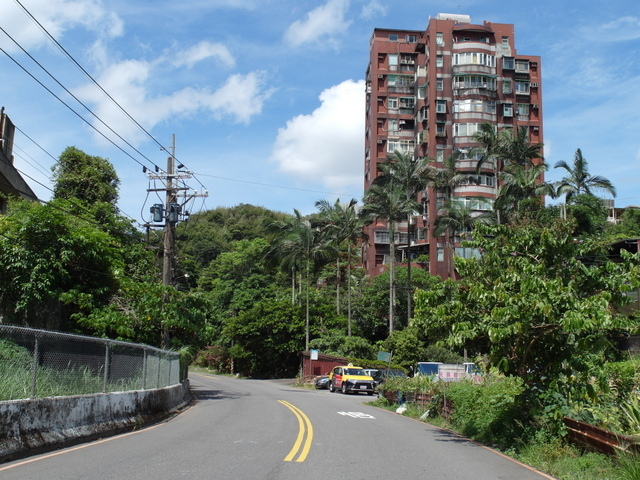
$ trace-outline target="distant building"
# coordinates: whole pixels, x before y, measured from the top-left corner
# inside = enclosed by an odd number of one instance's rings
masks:
[[[13,143],[15,127],[4,111],[4,106],[0,111],[0,193],[10,196],[15,196],[33,200],[37,200],[36,196],[13,165]],[[0,214],[6,213],[6,200],[0,195]]]
[[[499,130],[527,127],[530,143],[543,143],[541,66],[540,57],[520,55],[516,51],[514,25],[485,22],[476,26],[467,15],[440,14],[430,20],[425,31],[375,28],[370,44],[370,59],[366,74],[366,114],[364,186],[366,191],[379,172],[378,165],[396,150],[433,159],[434,167],[442,166],[442,161],[456,151],[461,151],[457,168],[475,176],[478,156],[471,148],[480,146],[472,139],[481,123],[491,122]],[[433,238],[433,225],[444,200],[430,188],[418,198],[426,207],[425,214],[398,225],[395,241],[403,255],[398,260],[406,262],[406,245],[410,239],[412,260],[429,258],[428,264],[416,262],[416,266],[428,267],[431,273],[445,277],[450,275],[444,237]],[[491,207],[497,193],[497,171],[494,165],[484,164],[476,182],[456,188],[453,195],[478,212]],[[369,275],[376,275],[385,270],[390,253],[387,224],[378,221],[365,229],[370,241],[363,251],[364,266]],[[456,247],[456,255],[470,254]]]

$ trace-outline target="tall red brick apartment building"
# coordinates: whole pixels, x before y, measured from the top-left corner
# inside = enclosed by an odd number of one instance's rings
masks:
[[[459,149],[458,170],[476,175],[477,155],[471,148],[479,145],[472,137],[482,123],[491,122],[499,130],[527,127],[531,143],[543,143],[540,56],[518,55],[515,44],[514,25],[493,23],[473,24],[467,15],[439,14],[430,20],[425,31],[385,29],[375,29],[370,44],[370,59],[366,75],[365,192],[379,172],[378,165],[383,162],[397,149],[418,156],[432,159],[434,167],[442,166],[443,160]],[[444,277],[451,275],[445,257],[445,239],[433,237],[433,224],[443,201],[430,187],[418,198],[426,207],[425,214],[397,226],[398,260],[406,263],[407,239],[411,240],[410,258],[429,256],[429,272]],[[497,167],[484,163],[478,182],[456,188],[453,195],[476,211],[489,208],[497,192]],[[365,228],[370,241],[364,248],[363,262],[368,275],[376,275],[385,270],[390,252],[387,224],[379,221]],[[414,263],[425,268],[427,263]],[[456,255],[464,251],[456,247]]]

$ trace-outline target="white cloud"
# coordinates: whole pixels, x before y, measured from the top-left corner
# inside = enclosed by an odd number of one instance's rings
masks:
[[[361,188],[362,178],[364,119],[365,102],[364,81],[347,80],[322,92],[319,97],[321,105],[309,115],[299,115],[288,121],[286,127],[279,130],[272,154],[271,160],[277,163],[280,171],[307,182],[321,182],[325,187],[335,190],[347,188]]]
[[[602,41],[615,42],[635,40],[640,39],[640,17],[628,16],[624,16],[599,26],[587,29],[583,29],[583,34],[590,40],[597,38]]]
[[[123,23],[117,15],[105,9],[102,0],[31,0],[25,7],[32,16],[57,40],[62,42],[65,32],[74,28],[81,27],[96,32],[102,37],[111,38],[117,37],[123,34]],[[49,44],[50,41],[35,22],[16,4],[12,2],[4,2],[9,4],[0,9],[0,23],[15,40],[27,50]],[[18,50],[13,44],[2,38],[0,44],[12,52]]]
[[[235,60],[227,47],[219,43],[213,43],[206,41],[203,41],[183,52],[178,52],[174,61],[174,66],[178,67],[185,66],[189,68],[193,67],[195,64],[201,61],[212,57],[216,58],[228,67],[235,67]]]
[[[109,66],[97,79],[98,83],[141,125],[148,130],[158,124],[175,116],[186,116],[201,112],[207,112],[217,119],[229,118],[234,123],[249,123],[253,117],[261,113],[264,104],[273,91],[265,87],[266,75],[262,72],[252,72],[232,75],[216,90],[189,87],[164,95],[153,96],[149,92],[148,83],[156,73],[157,63],[133,60],[128,60]],[[137,128],[130,128],[131,121],[125,117],[121,110],[93,85],[89,84],[75,90],[74,94],[86,103],[93,105],[92,109],[100,119],[132,143],[140,143],[145,137],[144,132]],[[96,120],[93,125],[110,137],[114,137]],[[97,140],[102,141],[100,136]]]
[[[361,12],[360,16],[366,20],[370,20],[376,17],[381,16],[387,16],[387,11],[386,7],[381,4],[378,0],[371,0],[368,4],[363,6]]]
[[[324,37],[328,37],[330,43],[332,43],[334,37],[345,32],[351,23],[351,22],[345,19],[346,12],[349,4],[349,0],[328,0],[327,3],[308,12],[304,20],[298,20],[289,26],[284,35],[284,39],[289,45],[297,47],[305,43],[318,41]]]

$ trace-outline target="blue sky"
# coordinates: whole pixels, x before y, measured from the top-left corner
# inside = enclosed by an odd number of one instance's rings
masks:
[[[177,159],[195,174],[188,186],[210,194],[189,206],[191,211],[247,203],[291,213],[294,208],[310,214],[317,199],[361,199],[363,179],[364,81],[370,36],[375,27],[424,30],[430,16],[441,12],[469,14],[474,22],[514,23],[518,53],[542,56],[545,157],[550,167],[547,180],[560,180],[562,172],[552,167],[559,160],[571,161],[576,148],[581,148],[592,173],[608,177],[618,189],[617,206],[640,205],[640,7],[636,0],[587,0],[579,3],[542,0],[535,2],[478,1],[282,0],[1,0],[0,27],[136,151],[105,129],[0,30],[0,46],[34,76],[130,155],[111,145],[3,53],[0,57],[0,101],[10,118],[30,139],[17,131],[14,150],[15,164],[41,199],[50,199],[50,170],[55,158],[69,145],[110,160],[121,178],[120,208],[137,221],[148,220],[150,205],[158,200],[140,164],[166,166],[166,154],[75,66],[21,7],[21,3],[85,70],[161,145],[169,147],[175,134]]]

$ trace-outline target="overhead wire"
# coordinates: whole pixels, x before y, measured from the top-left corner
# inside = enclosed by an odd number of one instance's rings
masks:
[[[0,30],[24,53],[37,65],[55,82],[67,93],[83,107],[98,121],[111,132],[142,157],[155,167],[157,167],[156,164],[125,139],[106,123],[87,106],[75,95],[67,88],[27,51],[14,39],[9,34],[5,29],[0,26]]]
[[[78,69],[112,101],[127,117],[155,143],[159,146],[161,150],[166,152],[177,161],[177,157],[164,146],[152,135],[121,106],[100,84],[72,55],[68,52],[30,12],[19,0],[14,0],[23,10],[38,26],[53,43],[67,56]],[[195,177],[194,178],[204,189],[204,185]],[[155,167],[159,168],[158,166],[154,164]]]

